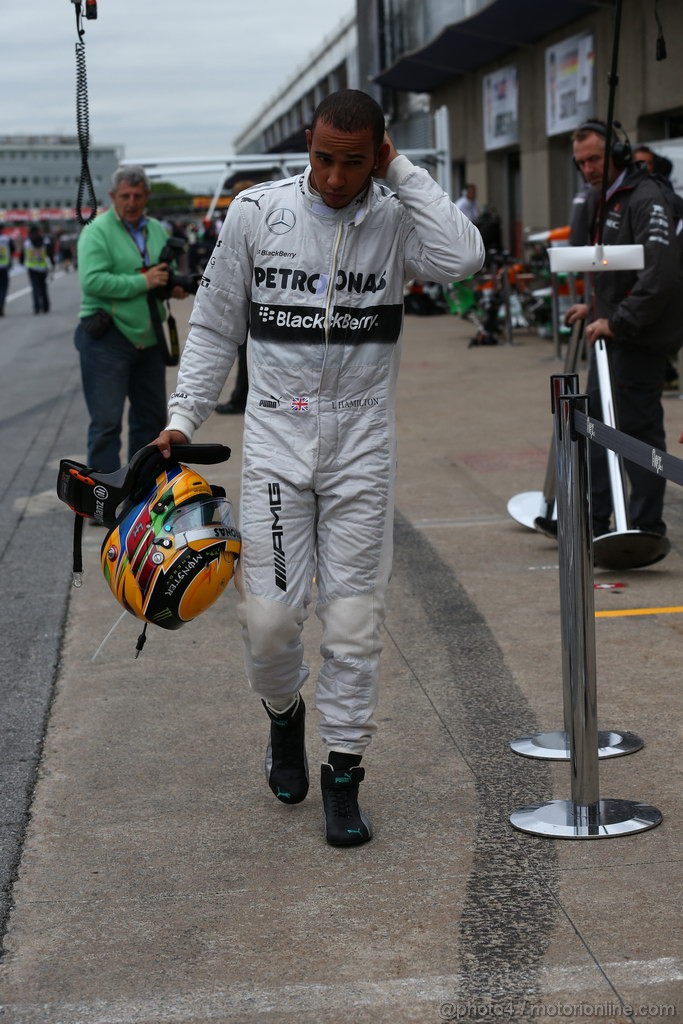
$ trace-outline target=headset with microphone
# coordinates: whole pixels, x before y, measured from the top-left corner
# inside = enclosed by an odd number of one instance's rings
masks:
[[[633,161],[631,144],[621,122],[615,120],[611,123],[614,129],[610,155],[616,169],[620,171],[627,167]],[[607,136],[607,125],[600,121],[588,121],[582,123],[575,132],[591,131],[601,136],[606,140]],[[617,138],[616,130],[622,132],[623,138]]]

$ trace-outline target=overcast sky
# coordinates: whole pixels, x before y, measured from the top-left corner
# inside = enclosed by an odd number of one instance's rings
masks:
[[[123,144],[126,158],[185,155],[223,155],[233,151],[232,141],[326,37],[355,7],[355,0],[263,0],[235,3],[230,0],[98,0],[98,19],[84,20],[91,144]],[[76,79],[74,46],[77,40],[75,8],[71,0],[0,0],[0,134],[76,134]]]

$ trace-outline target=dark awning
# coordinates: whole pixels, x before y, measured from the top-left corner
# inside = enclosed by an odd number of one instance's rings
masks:
[[[382,85],[402,91],[431,92],[453,77],[467,73],[494,61],[515,48],[529,46],[547,34],[557,29],[605,4],[605,0],[494,0],[475,15],[450,25],[423,47],[405,54],[373,79]]]

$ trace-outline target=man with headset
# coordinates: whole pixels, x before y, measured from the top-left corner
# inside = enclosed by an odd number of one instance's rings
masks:
[[[619,429],[653,447],[666,448],[662,399],[667,361],[676,354],[683,341],[683,294],[679,246],[669,197],[642,165],[634,162],[628,140],[617,139],[611,149],[603,237],[604,245],[643,244],[644,268],[640,271],[604,271],[594,275],[592,309],[583,303],[571,306],[566,315],[567,324],[586,318],[585,336],[591,347],[600,337],[606,341]],[[575,199],[571,245],[592,244],[597,236],[606,145],[607,125],[598,120],[584,123],[572,135],[573,159],[589,188]],[[664,536],[667,530],[662,516],[666,480],[628,461],[624,465],[630,481],[629,515],[631,527]],[[605,449],[595,444],[591,449],[593,536],[609,533],[612,510],[612,498]],[[588,380],[589,414],[597,419],[602,419],[596,360],[592,355]]]

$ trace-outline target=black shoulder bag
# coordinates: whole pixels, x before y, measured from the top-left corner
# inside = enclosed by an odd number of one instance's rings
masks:
[[[179,359],[179,341],[176,322],[170,310],[170,306],[167,301],[168,316],[167,320],[169,332],[168,341],[163,328],[163,324],[159,312],[155,297],[152,291],[148,291],[147,298],[152,323],[157,340],[161,347],[165,365],[172,367],[178,365]]]

